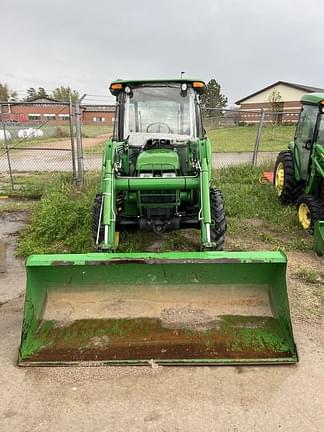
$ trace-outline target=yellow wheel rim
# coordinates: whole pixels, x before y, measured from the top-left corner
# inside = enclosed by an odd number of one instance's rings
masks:
[[[284,185],[285,171],[283,162],[280,162],[277,167],[276,169],[275,176],[275,186],[277,190],[278,196],[281,196],[282,193],[284,188]]]
[[[304,229],[306,230],[310,228],[311,226],[311,213],[309,208],[307,204],[305,203],[301,203],[298,209],[298,215],[299,221],[303,228]]]

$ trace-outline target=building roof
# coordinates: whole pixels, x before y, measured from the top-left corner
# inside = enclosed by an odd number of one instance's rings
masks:
[[[324,93],[310,93],[305,95],[301,98],[301,102],[307,103],[318,104],[324,101]]]
[[[50,103],[48,102],[55,103],[63,102],[50,97],[36,97],[32,99],[27,100],[29,101],[27,102],[40,103]]]
[[[83,104],[82,107],[85,111],[96,112],[114,112],[116,108],[116,105],[100,105],[90,104],[92,105],[87,104]]]
[[[280,84],[285,85],[289,87],[303,91],[307,93],[316,92],[324,92],[324,88],[321,88],[299,84],[283,81],[278,81],[257,91],[235,102],[235,104],[239,105],[244,101],[262,92]]]

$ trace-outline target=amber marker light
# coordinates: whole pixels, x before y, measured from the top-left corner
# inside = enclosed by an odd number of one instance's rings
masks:
[[[192,86],[194,87],[192,88],[196,88],[201,89],[205,87],[205,84],[202,82],[193,82]]]
[[[111,89],[114,90],[121,90],[122,88],[122,84],[120,83],[115,83],[111,84]]]

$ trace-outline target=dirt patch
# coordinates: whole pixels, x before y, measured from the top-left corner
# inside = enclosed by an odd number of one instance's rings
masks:
[[[287,276],[291,308],[293,317],[307,322],[323,322],[324,318],[324,262],[323,258],[319,257],[313,252],[288,252],[288,267]],[[314,284],[301,279],[300,274],[301,269],[310,270],[317,273],[319,275],[318,279]]]

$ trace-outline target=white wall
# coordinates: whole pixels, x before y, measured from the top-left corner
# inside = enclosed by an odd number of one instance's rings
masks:
[[[283,84],[279,84],[268,89],[256,95],[242,101],[242,104],[249,103],[265,103],[269,102],[269,98],[274,91],[278,91],[282,98],[281,102],[295,101],[299,101],[302,96],[306,93],[304,90],[298,90]]]

